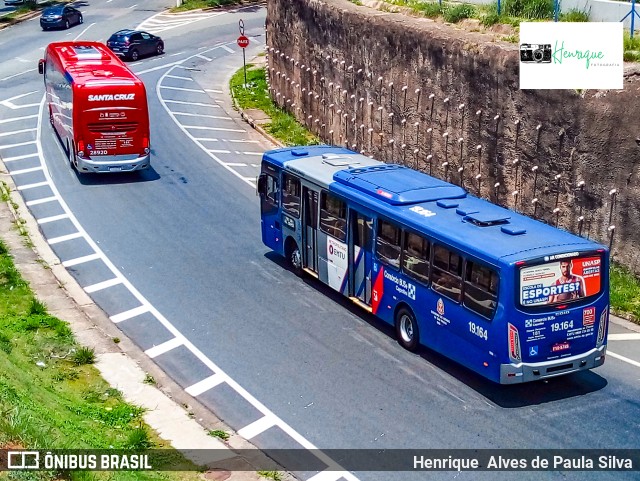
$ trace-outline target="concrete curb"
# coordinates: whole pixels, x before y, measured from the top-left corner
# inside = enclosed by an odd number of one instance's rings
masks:
[[[24,14],[14,18],[8,22],[0,24],[0,30],[4,29],[30,19],[40,16],[42,12],[41,10],[36,10],[31,12]]]

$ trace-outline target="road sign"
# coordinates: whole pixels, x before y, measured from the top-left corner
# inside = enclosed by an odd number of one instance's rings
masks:
[[[240,35],[237,40],[237,42],[238,46],[244,49],[245,48],[249,45],[249,38],[243,35]]]

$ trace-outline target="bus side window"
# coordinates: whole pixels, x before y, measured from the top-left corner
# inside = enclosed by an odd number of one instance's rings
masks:
[[[431,274],[432,288],[437,292],[452,299],[457,302],[461,302],[462,284],[462,260],[461,256],[449,250],[442,246],[434,245],[433,249],[434,253]]]
[[[401,244],[401,229],[398,227],[388,222],[379,219],[376,240],[376,256],[382,261],[398,269],[400,268]]]
[[[428,240],[417,234],[405,232],[403,252],[403,270],[410,276],[428,285],[429,279],[430,245]]]
[[[322,191],[320,205],[320,229],[327,234],[343,242],[346,242],[346,206],[344,202],[325,191]]]
[[[471,261],[467,261],[465,273],[465,291],[463,304],[470,309],[479,314],[490,319],[493,317],[497,304],[497,296],[498,276],[496,271]]]
[[[297,218],[300,216],[301,194],[301,187],[300,180],[287,173],[283,173],[283,183],[282,202],[283,210],[287,213]]]

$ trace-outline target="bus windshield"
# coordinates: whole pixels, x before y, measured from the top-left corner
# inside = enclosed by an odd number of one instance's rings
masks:
[[[600,255],[591,254],[586,256],[566,257],[531,266],[524,266],[519,270],[520,282],[520,305],[527,307],[566,304],[599,294],[602,286],[602,260]]]

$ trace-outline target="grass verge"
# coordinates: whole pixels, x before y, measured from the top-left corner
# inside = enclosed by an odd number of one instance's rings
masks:
[[[238,70],[233,76],[230,81],[231,92],[241,109],[258,109],[269,115],[270,121],[263,125],[264,130],[280,141],[289,146],[300,145],[311,145],[321,143],[318,138],[297,121],[295,117],[277,106],[269,97],[264,67],[257,67],[252,64],[247,64],[247,84],[244,83],[244,73],[243,69]]]
[[[610,278],[611,288],[610,299],[612,311],[616,314],[626,318],[640,325],[640,279],[634,275],[625,267],[613,262],[610,271]]]
[[[240,0],[184,0],[180,6],[175,6],[170,9],[171,12],[179,12],[192,10],[197,9],[202,9],[219,7],[223,6],[240,4],[247,3]]]
[[[95,357],[92,349],[78,345],[68,324],[48,313],[45,304],[38,300],[16,268],[5,243],[0,239],[0,352],[0,448],[51,449],[117,449],[138,450],[152,447],[169,448],[142,420],[143,409],[124,401],[120,392],[106,384],[93,364]],[[176,451],[168,451],[163,461],[172,466],[193,467],[195,472],[141,471],[115,472],[11,472],[8,479],[25,479],[43,481],[63,479],[80,480],[178,480],[195,481],[200,479],[194,467]]]

